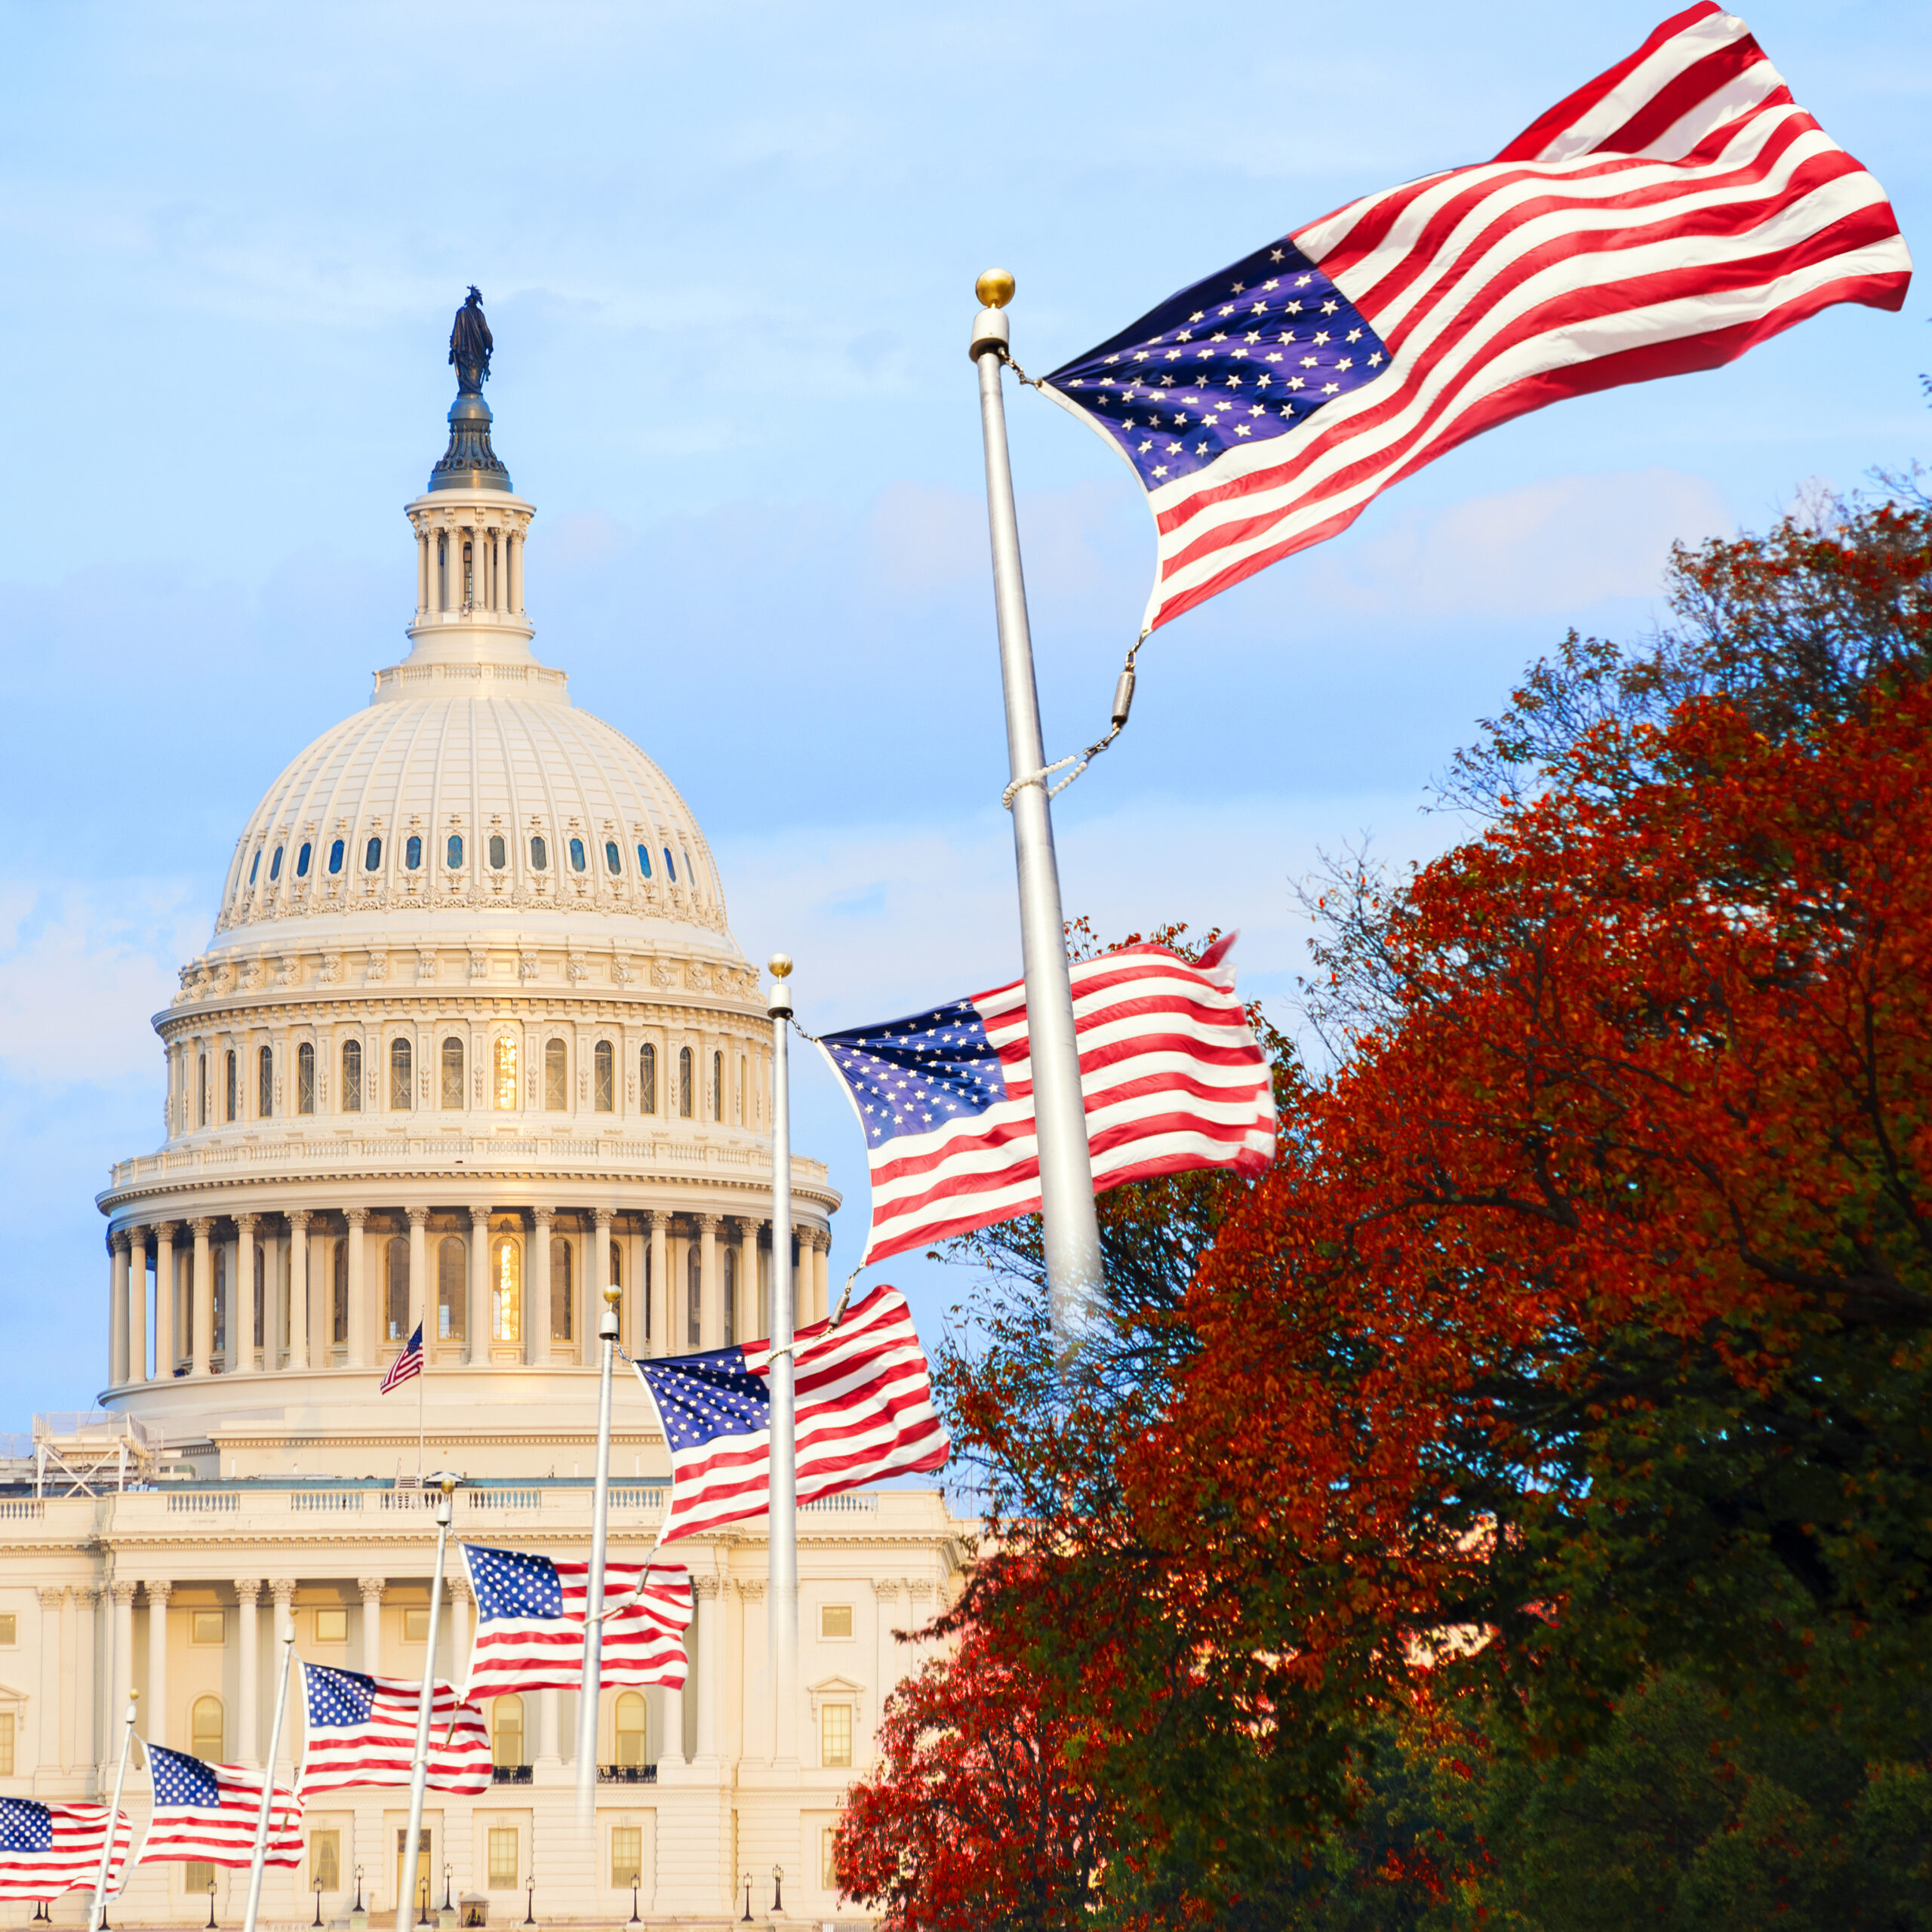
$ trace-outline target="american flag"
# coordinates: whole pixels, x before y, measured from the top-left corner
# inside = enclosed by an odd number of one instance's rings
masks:
[[[463,1695],[472,1700],[549,1688],[576,1689],[581,1685],[589,1564],[467,1544],[462,1551],[477,1605],[478,1622]],[[681,1564],[607,1561],[600,1681],[605,1687],[660,1685],[681,1689],[687,1678],[684,1632],[692,1619],[692,1595],[689,1574]]]
[[[423,1373],[423,1325],[419,1322],[403,1352],[396,1358],[387,1372],[378,1392],[384,1395]]]
[[[903,1295],[882,1284],[852,1306],[835,1331],[824,1321],[795,1331],[796,1493],[801,1503],[894,1474],[937,1470],[946,1460],[950,1444],[932,1407],[928,1368]],[[657,1406],[672,1453],[672,1500],[660,1540],[663,1543],[767,1512],[769,1503],[770,1343],[764,1340],[701,1354],[638,1361],[633,1364]]]
[[[1041,1198],[1024,981],[901,1020],[824,1036],[821,1048],[845,1086],[867,1140],[873,1220],[864,1262],[1039,1209]],[[1191,964],[1159,945],[1127,947],[1072,966],[1070,977],[1095,1189],[1189,1169],[1223,1165],[1259,1174],[1273,1158],[1274,1120],[1271,1076],[1224,963],[1232,935]]]
[[[304,1798],[313,1793],[361,1786],[406,1786],[411,1782],[420,1687],[416,1683],[312,1664],[302,1663],[306,1737],[298,1786]],[[491,1785],[491,1755],[485,1721],[475,1705],[459,1700],[451,1685],[438,1680],[434,1687],[427,1783],[429,1788],[457,1795],[479,1795]]]
[[[1275,561],[1343,531],[1380,491],[1481,431],[1561,398],[1717,365],[1827,306],[1844,301],[1897,311],[1905,300],[1911,259],[1882,188],[1800,108],[1742,21],[1706,0],[1666,21],[1638,50],[1552,109],[1489,162],[1448,170],[1355,202],[1179,292],[1118,335],[1054,372],[1044,386],[1123,453],[1143,485],[1158,528],[1158,574],[1144,622],[1150,630]]]
[[[69,1888],[93,1888],[98,1879],[102,1852],[106,1843],[109,1808],[104,1805],[47,1804],[22,1798],[0,1798],[0,1900],[50,1900]],[[128,1813],[115,1811],[108,1891],[118,1893],[127,1863],[133,1831]]]
[[[152,1743],[146,1745],[152,1783],[154,1807],[137,1862],[202,1860],[226,1866],[251,1866],[266,1773],[211,1763]],[[273,1797],[266,1862],[269,1866],[298,1869],[303,1858],[303,1800],[291,1790],[277,1786]]]

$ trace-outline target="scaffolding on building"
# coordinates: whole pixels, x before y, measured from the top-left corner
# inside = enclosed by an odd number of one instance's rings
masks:
[[[152,1481],[165,1457],[162,1430],[123,1413],[98,1410],[79,1412],[50,1412],[34,1416],[33,1433],[35,1496],[92,1496],[125,1491],[131,1484]]]

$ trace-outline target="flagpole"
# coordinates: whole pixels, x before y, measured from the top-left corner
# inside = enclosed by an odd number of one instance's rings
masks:
[[[1011,337],[1004,306],[1015,292],[1013,277],[992,269],[980,276],[974,291],[983,305],[973,325],[970,353],[977,368],[984,446],[989,520],[1008,740],[1028,1024],[1050,1301],[1057,1350],[1063,1364],[1070,1358],[1103,1280],[1091,1160],[1038,700],[1001,385]]]
[[[617,1284],[607,1283],[602,1291],[605,1308],[600,1322],[601,1361],[597,1451],[594,1481],[591,1558],[586,1588],[586,1623],[578,1715],[577,1792],[580,1823],[589,1824],[593,1816],[596,1784],[605,1561],[608,1529],[610,1461],[614,1355],[619,1337],[619,1309],[622,1291]]]
[[[256,1932],[272,1810],[275,1777],[291,1674],[294,1636],[292,1627],[281,1635],[283,1654],[266,1766],[263,1796],[258,1816],[242,1932]]]
[[[795,1459],[795,1277],[791,1260],[792,1226],[788,1026],[792,1016],[790,958],[779,952],[769,962],[774,982],[768,1008],[773,1028],[773,1212],[768,1465],[768,1627],[774,1715],[774,1763],[794,1765],[798,1758],[796,1703],[798,1627]]]
[[[124,1737],[106,1826],[106,1833],[89,1921],[90,1932],[97,1932],[105,1919],[106,1890],[110,1871],[126,1773],[137,1715],[139,1691],[130,1689],[125,1715]]]
[[[437,1648],[448,1536],[452,1519],[452,1498],[457,1478],[445,1472],[437,1479],[439,1494],[435,1517],[438,1534],[423,1671],[420,1690],[408,1819],[404,1850],[404,1863],[397,1907],[396,1932],[405,1932],[414,1914],[421,1826],[430,1746]],[[243,1932],[254,1932],[252,1920]]]

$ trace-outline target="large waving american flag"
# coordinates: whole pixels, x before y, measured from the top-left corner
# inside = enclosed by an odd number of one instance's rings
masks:
[[[266,1773],[210,1762],[150,1743],[146,1744],[154,1801],[150,1820],[137,1862],[200,1860],[232,1868],[251,1866]],[[286,1788],[275,1788],[265,1863],[288,1869],[300,1868],[303,1857],[303,1800]]]
[[[1480,432],[1564,397],[1720,365],[1829,305],[1848,302],[1897,311],[1905,300],[1912,261],[1881,187],[1801,109],[1742,21],[1706,0],[1660,25],[1641,48],[1552,109],[1489,162],[1447,171],[1353,202],[1177,294],[1111,340],[1055,371],[1043,386],[1123,452],[1146,489],[1158,531],[1157,579],[1144,620],[1150,630],[1277,560],[1340,532],[1386,488]]]
[[[581,1684],[589,1563],[555,1561],[541,1555],[465,1545],[462,1552],[477,1604],[478,1622],[464,1694],[466,1698],[491,1697],[548,1688],[576,1689]],[[688,1675],[684,1632],[692,1620],[693,1601],[689,1572],[681,1564],[607,1561],[600,1681],[604,1687],[653,1686],[682,1688]]]
[[[846,1088],[866,1138],[873,1211],[864,1263],[1040,1208],[1041,1191],[1023,980],[918,1015],[823,1037],[820,1047]],[[1095,1189],[1186,1170],[1220,1165],[1259,1174],[1273,1158],[1274,1117],[1270,1071],[1235,994],[1228,937],[1192,964],[1159,945],[1125,947],[1072,965],[1070,977]]]
[[[928,1368],[903,1297],[883,1284],[853,1305],[835,1330],[825,1320],[795,1331],[796,1497],[802,1503],[896,1474],[938,1470],[950,1453],[949,1439],[933,1408]],[[771,1344],[765,1340],[696,1355],[633,1363],[660,1417],[672,1454],[672,1499],[660,1539],[663,1543],[768,1511]]]
[[[318,1792],[362,1786],[405,1786],[411,1782],[420,1689],[419,1684],[309,1663],[301,1665],[306,1733],[298,1787],[304,1798]],[[451,1685],[439,1679],[434,1685],[427,1786],[454,1795],[481,1795],[491,1784],[491,1753],[484,1715],[473,1703],[459,1700]]]
[[[0,1900],[50,1900],[69,1888],[92,1888],[97,1882],[102,1854],[107,1840],[109,1808],[105,1805],[48,1804],[23,1798],[0,1798]],[[125,1810],[114,1812],[113,1850],[108,1877],[108,1891],[119,1891],[132,1838],[131,1820]]]

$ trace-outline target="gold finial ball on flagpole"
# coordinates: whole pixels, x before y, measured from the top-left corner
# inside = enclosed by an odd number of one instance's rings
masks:
[[[602,1291],[602,1297],[607,1306],[614,1309],[621,1303],[623,1291],[620,1284],[612,1283],[608,1284]]]
[[[1004,269],[990,269],[980,275],[975,284],[975,295],[985,308],[1001,309],[1011,300],[1017,290],[1014,276]]]
[[[774,978],[782,980],[789,977],[793,969],[793,962],[789,955],[778,952],[772,955],[768,963],[768,969]]]

